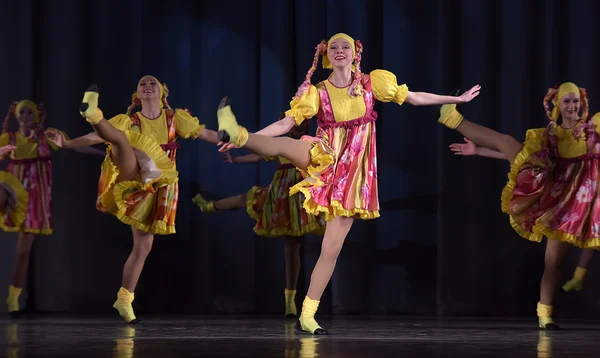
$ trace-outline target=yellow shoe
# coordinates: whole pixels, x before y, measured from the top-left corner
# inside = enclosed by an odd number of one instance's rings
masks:
[[[236,118],[232,111],[230,104],[230,99],[227,95],[220,102],[217,113],[218,121],[218,139],[223,142],[232,143],[241,148],[248,140],[248,132],[245,127],[238,125]]]
[[[92,83],[88,88],[84,94],[84,96],[79,108],[80,113],[89,123],[93,125],[98,124],[103,117],[102,111],[98,108],[99,90],[98,86]]]
[[[122,286],[117,294],[118,298],[113,305],[113,308],[117,309],[119,313],[127,323],[132,324],[137,324],[142,322],[137,320],[132,307],[132,303],[134,299],[134,293],[130,292]]]
[[[207,201],[199,192],[192,200],[201,210],[203,212],[215,212],[216,210],[214,206],[215,201]]]
[[[303,308],[299,320],[299,328],[304,331],[316,335],[325,335],[329,333],[319,325],[314,318],[314,316],[318,308],[320,301],[310,299],[307,295],[303,303]]]
[[[562,286],[562,290],[565,292],[575,291],[576,292],[583,290],[583,282],[584,281],[573,278],[567,282]]]

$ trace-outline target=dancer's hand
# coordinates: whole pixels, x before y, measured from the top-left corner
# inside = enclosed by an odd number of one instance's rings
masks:
[[[54,130],[46,130],[45,133],[49,140],[54,143],[57,147],[61,148],[65,148],[68,141],[64,136],[62,132]]]
[[[7,146],[0,147],[0,156],[2,156],[16,149],[16,146],[12,145],[5,145]]]
[[[471,141],[467,138],[465,137],[464,139],[465,143],[454,143],[449,146],[451,150],[451,151],[455,152],[455,155],[460,155],[467,156],[476,155],[477,153],[477,146]]]
[[[218,151],[221,152],[227,152],[232,149],[237,148],[237,147],[235,144],[231,143],[219,142],[217,145],[221,147]]]
[[[471,101],[473,99],[479,95],[481,89],[481,85],[476,85],[469,90],[463,93],[459,98],[460,98],[462,103],[466,103]]]
[[[234,163],[234,158],[231,154],[230,152],[224,152],[220,154],[222,155],[221,156],[222,160],[228,163]]]

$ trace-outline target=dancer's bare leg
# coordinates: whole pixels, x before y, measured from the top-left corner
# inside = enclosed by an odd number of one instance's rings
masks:
[[[457,131],[477,145],[495,150],[504,154],[508,160],[512,163],[522,148],[522,144],[512,137],[508,135],[497,132],[491,129],[474,123],[467,120],[455,109],[456,105],[445,105],[441,107],[439,123],[440,122],[448,127]]]
[[[553,329],[558,329],[558,326],[552,321],[552,306],[558,282],[560,265],[568,250],[569,245],[560,241],[547,239],[547,242],[545,254],[545,263],[543,276],[541,281],[540,294],[540,301],[537,309],[540,328]]]
[[[285,311],[286,317],[293,317],[297,316],[297,309],[295,299],[297,283],[300,271],[300,251],[302,239],[301,237],[293,237],[289,236],[286,237],[284,254],[285,252],[286,282],[286,288],[284,292],[285,298]]]
[[[353,223],[353,218],[339,216],[328,222],[322,244],[321,253],[313,271],[307,295],[304,301],[300,320],[301,328],[305,331],[315,334],[326,334],[327,332],[321,328],[314,318],[316,312],[322,295],[332,275],[340,252],[346,237]]]
[[[31,250],[35,236],[35,234],[19,232],[17,242],[16,254],[13,266],[13,274],[11,286],[9,286],[9,294],[7,298],[8,310],[13,317],[17,317],[20,310],[19,303],[19,298],[25,283],[27,273],[29,266]]]
[[[151,250],[154,238],[154,234],[145,232],[133,227],[132,228],[134,244],[133,248],[124,266],[122,282],[122,286],[118,294],[118,298],[113,307],[117,309],[126,322],[131,323],[138,323],[132,307],[132,303],[134,299],[134,292],[145,263],[145,261]]]

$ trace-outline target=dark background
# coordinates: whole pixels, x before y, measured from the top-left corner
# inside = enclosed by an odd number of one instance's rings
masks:
[[[527,128],[546,126],[542,100],[548,87],[569,80],[589,89],[592,114],[600,101],[598,84],[599,2],[593,1],[512,0],[502,1],[284,0],[157,1],[3,0],[0,15],[0,104],[28,98],[45,103],[49,114],[46,125],[65,130],[72,138],[92,131],[76,110],[87,85],[96,81],[101,89],[100,105],[107,116],[125,112],[140,76],[151,73],[169,85],[171,106],[187,108],[210,128],[216,128],[216,108],[221,96],[231,95],[238,119],[252,131],[268,125],[285,109],[310,66],[316,44],[337,32],[346,32],[364,43],[363,70],[388,69],[412,90],[440,93],[481,83],[481,96],[461,109],[468,118],[523,140]],[[509,163],[490,159],[453,157],[447,145],[463,138],[436,123],[438,108],[379,104],[378,139],[381,219],[355,224],[346,242],[330,285],[324,295],[319,313],[534,316],[543,266],[544,246],[517,237],[500,209],[500,193],[505,182]],[[256,184],[268,185],[276,164],[233,165],[222,162],[214,146],[200,141],[182,141],[177,162],[181,183],[176,235],[157,237],[136,291],[136,312],[181,313],[253,312],[283,314],[284,265],[283,240],[258,238],[252,231],[253,222],[244,211],[210,215],[201,213],[191,202],[195,185],[215,199],[241,193]],[[36,240],[25,301],[29,309],[57,312],[110,312],[120,284],[123,264],[132,246],[131,230],[113,217],[94,210],[101,158],[64,150],[54,155],[53,213],[55,234]],[[585,291],[558,298],[557,317],[599,318],[597,263],[592,261]],[[0,293],[8,287],[17,234],[1,233],[0,244]],[[298,300],[300,305],[320,249],[320,238],[310,237],[305,240]],[[572,249],[561,282],[570,277],[580,251]],[[320,69],[313,78],[314,84],[327,75]]]

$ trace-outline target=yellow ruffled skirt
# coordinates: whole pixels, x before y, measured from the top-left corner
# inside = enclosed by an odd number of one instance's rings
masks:
[[[140,170],[140,174],[137,180],[116,183],[119,172],[110,155],[111,151],[110,144],[107,150],[107,155],[103,163],[98,189],[98,194],[96,206],[99,211],[110,213],[126,224],[146,232],[162,235],[175,234],[175,222],[178,198],[178,174],[174,164],[161,147],[154,139],[134,131],[124,131],[135,152]]]

